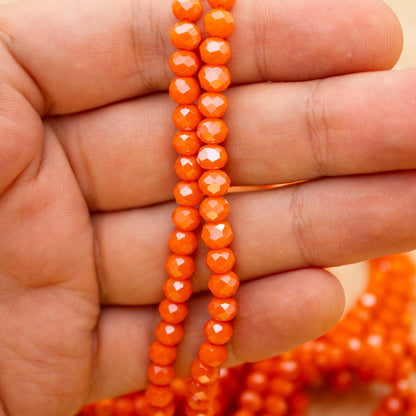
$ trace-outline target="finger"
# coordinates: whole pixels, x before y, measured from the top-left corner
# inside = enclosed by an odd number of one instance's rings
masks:
[[[229,357],[225,365],[232,366],[277,355],[324,334],[336,323],[343,311],[344,297],[342,288],[337,280],[325,270],[310,269],[286,273],[242,285],[238,293],[239,313],[234,321],[234,335],[228,347]],[[146,372],[148,364],[148,350],[154,339],[154,328],[160,320],[154,308],[114,308],[105,308],[98,325],[98,352],[96,372],[94,376],[90,401],[94,401],[107,397],[113,397],[131,391],[143,389],[147,383]],[[176,364],[178,376],[187,375],[191,362],[197,355],[198,349],[204,338],[202,327],[209,318],[206,307],[210,297],[206,295],[189,301],[190,313],[184,325],[185,336],[179,347],[179,355]]]
[[[149,0],[108,0],[104,2],[96,0],[75,3],[70,0],[60,1],[46,0],[41,2],[20,2],[0,8],[0,25],[3,34],[2,39],[14,57],[33,79],[44,99],[42,112],[50,114],[73,113],[155,91],[166,90],[172,77],[166,59],[174,50],[169,40],[168,31],[176,22],[171,12],[170,0],[156,2]],[[254,82],[264,80],[294,80],[318,78],[351,72],[390,68],[398,60],[402,45],[402,33],[397,18],[380,0],[346,0],[338,2],[335,9],[332,0],[294,2],[286,0],[253,2],[249,0],[240,0],[233,10],[238,25],[232,38],[234,52],[230,66],[235,83]]]
[[[237,259],[236,270],[242,280],[259,277],[308,266],[325,267],[347,264],[397,252],[409,251],[416,246],[416,237],[414,231],[416,223],[414,208],[416,201],[416,171],[398,173],[323,179],[266,192],[230,195],[229,200],[232,208],[229,220],[233,227],[235,236],[232,246]],[[114,304],[153,304],[161,300],[163,295],[161,288],[166,278],[164,264],[169,254],[167,242],[173,228],[170,219],[173,203],[140,210],[111,214],[99,214],[94,217],[94,223],[99,269],[102,285],[102,302]],[[193,278],[195,291],[206,290],[210,272],[204,264],[206,250],[201,243],[196,256],[197,271]]]
[[[227,168],[234,185],[261,185],[310,179],[319,177],[365,173],[414,168],[416,158],[414,104],[416,100],[416,70],[379,72],[336,77],[319,82],[262,84],[232,88],[229,93],[231,105],[225,118],[231,130],[225,145],[230,158]],[[170,142],[176,129],[168,116],[173,107],[168,97],[163,94],[117,105],[82,115],[49,120],[64,146],[91,210],[111,210],[128,208],[163,202],[172,199],[172,190],[177,179],[173,167],[176,156]]]

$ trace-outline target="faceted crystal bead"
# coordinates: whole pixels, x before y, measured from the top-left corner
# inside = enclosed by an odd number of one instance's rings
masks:
[[[204,196],[197,182],[179,182],[174,189],[174,194],[176,201],[178,205],[189,206],[193,207],[199,204],[203,200]]]
[[[210,118],[219,118],[223,116],[226,112],[229,104],[228,100],[224,94],[220,93],[205,93],[200,96],[198,103],[198,107],[200,111],[205,117]]]
[[[179,156],[174,166],[177,176],[181,179],[185,181],[197,181],[204,171],[203,167],[198,163],[197,157],[193,156]]]
[[[223,39],[218,37],[211,37],[202,42],[199,49],[200,49],[201,58],[205,63],[213,65],[223,65],[227,63],[231,56],[231,48],[229,43]]]
[[[218,367],[222,365],[226,360],[228,356],[227,348],[225,346],[212,344],[208,342],[204,342],[201,346],[199,350],[199,357],[201,361],[206,365],[212,367]]]
[[[234,272],[230,271],[230,272],[222,274],[212,274],[209,279],[208,286],[212,294],[216,297],[221,298],[225,298],[233,296],[237,292],[239,285],[239,278]]]
[[[170,250],[175,254],[182,255],[187,255],[191,254],[196,250],[198,243],[197,237],[195,233],[191,231],[174,230],[172,233],[168,242]]]
[[[171,98],[175,103],[185,105],[194,103],[198,98],[200,94],[200,88],[198,83],[196,79],[192,77],[175,77],[171,82],[169,88],[169,94]]]
[[[217,9],[221,9],[230,10],[234,5],[236,1],[237,0],[208,0],[208,2],[212,8]]]
[[[202,35],[201,31],[198,26],[192,23],[188,22],[178,22],[170,31],[170,36],[171,42],[177,49],[192,50],[197,49],[200,44],[202,39]]]
[[[228,191],[230,186],[231,181],[229,177],[224,171],[220,170],[211,170],[205,172],[200,178],[198,182],[200,189],[205,195],[212,196],[221,196],[225,195]]]
[[[171,56],[169,60],[169,65],[171,69],[174,74],[181,77],[185,77],[194,76],[197,72],[200,65],[200,61],[198,57],[195,53],[191,51],[181,50],[176,50]]]
[[[200,18],[203,12],[203,8],[200,0],[174,0],[172,4],[172,10],[174,15],[178,20],[185,21],[190,21],[194,22]]]
[[[235,263],[235,257],[232,251],[228,248],[223,248],[225,249],[211,250],[207,253],[206,259],[206,263],[208,267],[213,273],[217,274],[221,274],[230,272],[233,268]]]
[[[191,366],[191,370],[192,378],[199,383],[203,385],[208,385],[214,383],[219,377],[219,368],[210,367],[202,363],[200,359],[195,359]]]
[[[231,82],[231,76],[229,70],[224,66],[208,65],[204,65],[199,72],[198,75],[201,87],[205,90],[209,92],[221,92],[227,89]]]
[[[185,302],[189,299],[193,292],[193,288],[192,284],[190,280],[175,280],[170,278],[165,281],[163,287],[163,291],[167,299],[173,302],[177,303],[181,303]]]
[[[195,397],[199,400],[204,401],[210,401],[214,399],[217,394],[218,390],[218,383],[216,383],[205,385],[199,383],[194,380],[189,384],[189,393]]]
[[[183,328],[181,324],[172,324],[162,321],[156,326],[155,332],[157,339],[163,344],[170,346],[176,345],[182,340],[184,333]]]
[[[234,298],[219,298],[213,297],[209,304],[208,309],[210,313],[213,318],[219,321],[229,321],[233,319],[236,315],[238,311],[238,304]]]
[[[166,262],[165,267],[167,272],[170,277],[178,280],[182,280],[189,279],[195,271],[196,267],[193,257],[185,255],[178,255],[174,254],[169,256]]]
[[[229,11],[222,9],[213,9],[204,16],[204,27],[206,32],[211,36],[224,38],[228,38],[233,32],[235,28],[235,24],[233,16]]]
[[[184,231],[192,231],[198,228],[201,220],[201,217],[198,210],[192,207],[176,207],[172,214],[172,221],[177,228]]]
[[[202,229],[201,237],[207,247],[211,249],[221,249],[227,247],[231,242],[233,238],[233,232],[231,227],[229,223],[224,221],[225,222],[213,223],[205,223]]]
[[[202,116],[199,110],[195,104],[188,105],[180,105],[176,107],[172,115],[172,119],[177,128],[183,130],[188,131],[195,130],[198,125],[202,119]]]
[[[226,151],[223,146],[215,145],[207,145],[200,148],[197,159],[199,165],[204,169],[208,170],[215,169],[220,169],[224,167],[228,161],[228,156]]]
[[[230,322],[221,322],[214,319],[210,319],[204,326],[204,333],[207,340],[211,343],[217,345],[222,345],[228,342],[232,336],[233,332],[232,326]]]
[[[197,135],[203,142],[211,144],[217,144],[223,142],[227,138],[229,130],[226,124],[223,120],[219,119],[211,119],[207,118],[200,122],[197,128]]]
[[[162,365],[170,365],[176,360],[177,356],[177,346],[170,346],[162,344],[160,341],[154,341],[149,350],[149,357],[152,362]]]
[[[156,385],[162,386],[169,385],[173,380],[175,376],[175,368],[171,365],[166,366],[162,366],[158,364],[152,363],[149,367],[147,371],[147,375],[150,382]]]
[[[168,299],[164,299],[159,305],[159,313],[162,319],[169,323],[177,324],[181,322],[185,319],[188,314],[188,308],[186,303],[179,303],[173,302]]]
[[[150,405],[156,407],[160,407],[162,408],[167,406],[173,401],[174,395],[172,388],[168,386],[158,386],[153,384],[149,384],[146,390],[146,397]]]
[[[221,197],[206,197],[202,202],[199,209],[201,215],[206,221],[211,222],[217,222],[224,221],[228,217],[230,206],[228,202],[225,198]]]

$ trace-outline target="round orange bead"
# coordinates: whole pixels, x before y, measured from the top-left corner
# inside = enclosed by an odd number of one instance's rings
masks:
[[[203,200],[204,196],[197,182],[179,182],[174,189],[174,194],[177,204],[184,206],[189,206],[193,207],[197,205]]]
[[[188,50],[192,50],[197,49],[200,44],[202,40],[202,35],[201,31],[198,26],[192,23],[188,22],[178,22],[170,31],[170,35],[171,43],[178,49]]]
[[[153,384],[149,384],[146,390],[145,394],[148,401],[151,406],[158,407],[162,408],[167,406],[173,401],[174,395],[173,390],[168,386],[158,386]]]
[[[205,15],[203,20],[205,31],[211,36],[224,38],[228,38],[233,32],[235,28],[235,24],[233,16],[229,11],[222,9],[213,9]]]
[[[178,255],[174,254],[169,256],[165,264],[165,268],[169,276],[170,277],[178,280],[182,280],[189,279],[195,271],[196,267],[193,257],[185,255]]]
[[[198,20],[201,16],[203,12],[203,8],[200,0],[174,0],[172,4],[172,10],[174,15],[178,20],[189,21],[194,21]]]
[[[162,365],[170,365],[176,360],[177,356],[177,346],[170,346],[162,344],[160,341],[154,341],[149,350],[149,357],[152,362]]]
[[[255,413],[259,412],[263,407],[264,402],[262,396],[256,391],[249,390],[245,390],[240,394],[239,401],[241,408],[248,410]]]
[[[195,359],[191,366],[191,370],[192,378],[199,383],[203,385],[211,384],[215,382],[219,377],[219,368],[213,368],[206,365],[202,363],[200,359]]]
[[[197,72],[200,66],[200,61],[198,57],[195,53],[191,51],[181,50],[176,50],[171,56],[169,60],[169,65],[173,73],[178,76],[185,77],[194,76]]]
[[[221,249],[226,247],[232,242],[233,238],[233,232],[231,227],[228,222],[221,222],[217,223],[207,223],[203,226],[202,230],[201,237],[207,247],[211,249]]]
[[[204,327],[204,333],[207,340],[211,343],[217,345],[222,345],[228,342],[232,336],[233,332],[232,326],[230,322],[221,322],[214,319],[209,319]]]
[[[226,112],[229,104],[228,100],[224,94],[220,93],[203,93],[198,100],[198,107],[200,111],[205,117],[210,118],[219,118],[223,116]]]
[[[271,394],[265,398],[264,405],[264,407],[265,411],[274,416],[283,416],[287,414],[288,409],[288,405],[285,399],[284,398],[274,394]]]
[[[229,43],[223,39],[218,37],[211,37],[202,42],[199,49],[200,51],[201,58],[205,63],[215,65],[223,65],[227,63],[231,56],[231,48]]]
[[[204,173],[200,178],[198,182],[201,191],[205,194],[209,196],[221,196],[225,195],[228,191],[230,186],[231,181],[228,175],[224,171],[220,170],[209,170]]]
[[[177,106],[172,115],[172,119],[177,128],[187,131],[195,130],[198,125],[202,119],[202,115],[195,104],[188,105],[181,105]]]
[[[211,250],[207,253],[206,259],[206,263],[208,267],[213,273],[218,274],[222,274],[227,273],[231,271],[235,264],[235,257],[232,251],[228,248],[223,248],[225,249]]]
[[[157,338],[161,343],[166,345],[171,346],[178,344],[182,340],[184,333],[183,328],[181,324],[172,324],[162,321],[156,326],[155,333]]]
[[[176,152],[182,155],[193,155],[197,154],[202,143],[197,136],[196,132],[190,131],[179,131],[174,135],[173,142],[173,147],[175,148]]]
[[[179,229],[185,231],[192,231],[198,228],[201,220],[201,217],[198,210],[192,207],[176,207],[172,214],[172,221],[175,226]]]
[[[192,231],[188,231],[174,230],[171,235],[169,239],[169,247],[171,251],[175,254],[183,255],[187,255],[192,253],[196,250],[198,243],[196,234]]]
[[[197,135],[203,142],[211,144],[217,144],[223,142],[227,138],[229,130],[226,124],[223,120],[219,119],[205,119],[198,124],[197,131]]]
[[[159,408],[150,406],[146,412],[145,414],[148,416],[174,416],[175,412],[175,407],[174,403],[172,403],[167,406],[162,408]],[[136,413],[140,415],[143,413]]]
[[[189,385],[189,393],[193,396],[202,401],[211,401],[217,395],[218,389],[218,383],[215,383],[207,385],[203,385],[193,380]]]
[[[234,272],[230,271],[230,272],[222,274],[212,274],[209,279],[208,286],[212,294],[216,297],[221,298],[225,298],[233,296],[237,292],[239,285],[239,278]]]
[[[149,367],[147,371],[147,375],[150,382],[156,385],[162,386],[169,385],[173,380],[175,376],[175,368],[171,365],[166,366],[162,366],[158,364],[152,363]]]
[[[175,164],[175,170],[178,177],[183,180],[188,181],[193,181],[198,180],[204,171],[204,170],[199,164],[196,156],[179,156]]]
[[[202,202],[199,208],[199,212],[204,219],[209,222],[217,222],[224,221],[228,217],[230,206],[228,202],[225,198],[221,197],[206,197]]]
[[[234,298],[219,298],[213,297],[209,304],[208,309],[212,317],[218,321],[228,321],[234,319],[238,311],[238,304]]]
[[[208,0],[208,2],[212,8],[222,9],[229,10],[233,7],[236,1],[237,0]]]
[[[172,100],[176,103],[185,105],[194,103],[198,98],[200,94],[200,88],[198,83],[196,79],[192,77],[176,77],[171,81],[169,89],[169,94]]]
[[[199,350],[199,357],[202,363],[208,366],[213,367],[218,367],[222,365],[226,360],[228,356],[227,348],[223,345],[215,345],[208,342],[204,342],[201,346]]]
[[[200,411],[202,415],[206,415],[206,413],[205,412],[209,410],[212,404],[213,403],[211,403],[207,401],[202,401],[192,395],[188,395],[187,400],[188,407],[194,410],[195,411]]]
[[[188,314],[188,308],[186,303],[179,303],[173,302],[168,299],[164,299],[159,305],[159,313],[162,319],[169,323],[177,324],[181,322],[185,319]]]
[[[201,87],[205,90],[209,92],[221,92],[228,88],[231,83],[231,76],[229,70],[224,66],[204,65],[199,72],[198,75]]]
[[[170,278],[165,281],[163,287],[163,291],[167,299],[173,302],[180,303],[186,302],[189,299],[193,292],[193,288],[192,284],[190,280],[175,280]]]
[[[215,169],[220,169],[224,167],[228,161],[228,154],[223,146],[215,145],[206,145],[201,148],[198,154],[197,161],[200,166],[204,169],[208,170]]]

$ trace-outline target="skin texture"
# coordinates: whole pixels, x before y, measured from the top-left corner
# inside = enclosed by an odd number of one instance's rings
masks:
[[[166,60],[174,50],[166,34],[174,23],[169,0],[155,2],[150,0],[62,1],[23,1],[0,8],[0,397],[2,416],[73,416],[84,403],[144,388],[146,384],[147,353],[158,318],[156,304],[160,299],[171,224],[174,152],[169,145],[175,129],[167,116],[174,108],[166,92],[171,79]],[[402,48],[402,33],[396,17],[382,2],[374,0],[320,0],[256,0],[240,0],[233,11],[238,25],[230,40],[234,51],[229,65],[234,84],[228,94],[232,103],[225,118],[231,129],[226,148],[230,156],[229,172],[235,185],[258,185],[302,180],[307,182],[265,192],[230,195],[231,219],[236,235],[234,247],[243,284],[238,296],[241,311],[235,321],[235,335],[229,346],[228,366],[273,356],[327,332],[343,311],[344,296],[338,281],[321,267],[343,264],[416,247],[416,214],[414,120],[416,71],[382,72],[394,66]],[[203,248],[196,255],[200,271],[194,276],[196,295],[192,301],[177,365],[178,374],[185,374],[203,338],[202,326],[207,318],[207,272],[202,270]]]

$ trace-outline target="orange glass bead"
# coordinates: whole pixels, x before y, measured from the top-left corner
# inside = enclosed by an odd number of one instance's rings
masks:
[[[252,412],[256,413],[263,409],[263,399],[261,395],[256,391],[249,390],[245,390],[240,394],[239,399],[239,403],[241,407],[241,408],[246,409]]]
[[[174,225],[179,229],[185,231],[192,231],[198,228],[201,221],[201,217],[198,210],[192,207],[177,207],[173,212],[171,218]]]
[[[261,393],[268,389],[270,383],[269,379],[265,373],[261,371],[253,371],[247,376],[246,381],[246,386],[248,390],[252,390],[257,391]]]
[[[228,175],[224,171],[220,170],[210,170],[203,173],[198,182],[201,191],[205,194],[209,196],[221,196],[225,195],[228,191],[230,186],[231,181]]]
[[[159,313],[162,319],[169,323],[177,324],[181,322],[185,319],[188,314],[188,308],[186,303],[179,303],[173,302],[168,299],[164,299],[159,305]]]
[[[174,403],[172,403],[167,406],[162,408],[159,408],[150,406],[146,413],[144,413],[142,413],[148,415],[146,416],[174,416],[175,412],[175,408]],[[140,415],[143,414],[141,413],[136,413]]]
[[[202,202],[199,208],[200,215],[208,222],[217,222],[224,221],[228,217],[230,206],[228,202],[225,198],[221,197],[206,197]]]
[[[197,154],[202,144],[197,136],[196,132],[190,131],[179,131],[174,135],[173,142],[173,146],[178,154],[185,155],[193,155]]]
[[[211,37],[202,42],[199,49],[200,51],[201,58],[205,63],[215,65],[223,65],[227,63],[231,56],[231,48],[229,43],[223,39],[219,37]]]
[[[195,207],[197,205],[203,200],[204,196],[197,182],[188,182],[183,181],[175,185],[174,192],[174,196],[176,201],[178,205]]]
[[[208,0],[208,2],[212,8],[222,9],[229,10],[233,7],[236,1],[237,0]]]
[[[203,385],[211,384],[215,382],[219,377],[220,372],[218,368],[210,367],[202,363],[200,359],[195,359],[191,366],[191,370],[192,378],[199,383]]]
[[[234,272],[230,271],[230,272],[223,274],[212,274],[209,279],[208,286],[212,294],[216,297],[221,298],[225,298],[233,296],[237,292],[239,285],[239,278]]]
[[[200,88],[198,83],[196,79],[192,77],[175,77],[171,82],[169,88],[169,94],[171,98],[175,103],[185,105],[194,103],[198,98],[200,94]]]
[[[206,145],[201,148],[198,154],[197,159],[198,164],[204,169],[208,170],[215,169],[220,169],[224,167],[228,161],[228,154],[223,146],[215,145]]]
[[[197,49],[200,44],[202,40],[202,35],[201,31],[198,26],[192,23],[188,22],[178,22],[170,31],[170,39],[172,44],[178,49],[188,50],[192,50]]]
[[[199,400],[204,401],[210,401],[214,399],[214,398],[217,394],[218,390],[218,383],[208,384],[210,385],[203,385],[193,380],[189,385],[189,393],[195,397]]]
[[[172,119],[177,128],[183,130],[188,131],[195,130],[198,125],[202,119],[202,116],[198,108],[194,103],[189,105],[180,105],[176,107],[172,115]]]
[[[233,332],[232,326],[230,322],[221,322],[214,319],[209,319],[204,327],[204,333],[207,340],[211,343],[217,345],[222,345],[228,342],[232,336]]]
[[[227,348],[223,345],[216,345],[208,342],[204,342],[201,346],[199,350],[199,357],[202,363],[210,367],[218,367],[222,365],[226,360],[228,356]]]
[[[225,249],[211,250],[206,254],[206,263],[208,267],[213,273],[217,274],[221,274],[230,272],[233,268],[235,264],[235,257],[232,251],[228,248],[223,248]]]
[[[172,10],[174,15],[178,20],[187,21],[194,21],[198,20],[201,16],[203,12],[203,8],[200,0],[174,0],[172,4]]]
[[[170,250],[175,254],[183,255],[187,255],[192,253],[196,250],[198,243],[197,237],[195,233],[191,231],[174,230],[171,235],[168,242]]]
[[[233,16],[229,11],[222,9],[213,9],[205,15],[203,20],[205,31],[211,36],[224,38],[228,38],[233,32],[235,28],[235,24]]]
[[[200,400],[196,397],[192,395],[188,395],[187,399],[187,403],[189,407],[190,408],[197,411],[204,412],[208,411],[212,405],[212,403],[208,401],[202,401]]]
[[[198,124],[197,131],[197,135],[200,139],[202,141],[209,144],[217,144],[223,142],[227,138],[229,130],[226,124],[223,120],[217,119],[205,119]]]
[[[176,360],[177,356],[177,346],[170,346],[163,344],[159,341],[154,341],[149,350],[149,357],[152,362],[162,365],[170,365]]]
[[[208,118],[219,118],[223,116],[226,112],[228,108],[229,104],[228,100],[224,94],[220,93],[203,93],[198,100],[198,107],[202,115]]]
[[[178,255],[174,254],[169,256],[166,262],[165,267],[167,272],[170,277],[179,280],[184,280],[190,278],[195,271],[196,267],[193,257],[185,255]]]
[[[221,249],[226,247],[232,242],[233,238],[233,232],[231,227],[229,223],[224,221],[225,222],[213,223],[207,223],[203,226],[202,230],[201,237],[207,247],[211,249]]]
[[[165,281],[163,287],[163,291],[167,299],[171,300],[172,302],[179,303],[185,302],[189,299],[193,292],[193,288],[192,284],[190,280],[175,280],[170,278]]]
[[[199,70],[198,76],[200,83],[201,87],[205,90],[209,92],[221,92],[227,89],[231,83],[231,76],[229,70],[224,66],[209,65],[205,65]]]
[[[185,181],[193,181],[198,180],[204,171],[204,170],[199,164],[196,156],[179,156],[177,159],[174,167],[177,175],[179,178]]]
[[[176,50],[171,56],[169,60],[169,65],[171,69],[174,74],[181,77],[185,77],[194,76],[197,72],[200,66],[200,61],[198,57],[195,53],[191,51],[181,50]]]
[[[209,304],[208,309],[210,313],[213,318],[219,321],[229,321],[233,319],[236,315],[238,311],[238,304],[234,298],[219,298],[213,297]]]
[[[153,363],[148,367],[147,374],[148,378],[151,383],[162,386],[169,385],[173,380],[175,376],[175,370],[173,365],[162,366],[158,364]]]
[[[271,391],[285,398],[291,396],[295,390],[295,384],[292,382],[283,378],[275,377],[274,377],[271,382],[269,386]]]
[[[264,410],[269,414],[275,416],[283,416],[287,414],[288,408],[288,404],[286,400],[284,398],[274,394],[271,394],[266,397],[264,401]]]
[[[155,333],[157,338],[161,343],[166,345],[171,346],[178,344],[182,340],[184,333],[183,328],[181,324],[172,324],[162,321],[156,326]]]
[[[146,390],[145,394],[148,401],[151,406],[162,408],[167,406],[173,401],[174,395],[172,388],[168,386],[158,386],[153,384],[149,384]]]

